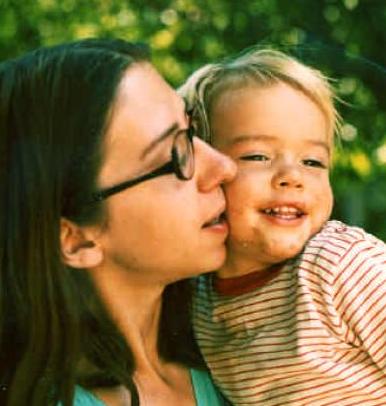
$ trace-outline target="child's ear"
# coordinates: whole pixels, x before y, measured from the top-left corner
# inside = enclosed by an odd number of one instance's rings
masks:
[[[62,259],[64,263],[71,267],[85,269],[95,268],[103,262],[103,252],[102,248],[98,242],[96,231],[90,228],[82,227],[62,217],[60,225],[60,238]]]

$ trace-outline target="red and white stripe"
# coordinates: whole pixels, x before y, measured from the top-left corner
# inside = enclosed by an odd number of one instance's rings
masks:
[[[386,244],[360,229],[335,221],[329,221],[321,232],[311,239],[301,255],[284,266],[280,273],[266,284],[240,296],[221,296],[213,290],[210,277],[197,278],[197,288],[194,304],[194,326],[197,339],[216,383],[233,404],[275,406],[283,405],[310,406],[365,406],[386,405]]]

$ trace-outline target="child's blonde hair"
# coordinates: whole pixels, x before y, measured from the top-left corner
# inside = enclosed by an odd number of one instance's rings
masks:
[[[193,110],[199,120],[202,138],[209,142],[211,141],[211,135],[209,119],[211,111],[217,99],[226,91],[240,88],[250,85],[257,85],[266,87],[283,82],[301,91],[317,104],[321,109],[326,117],[331,145],[333,145],[334,135],[338,133],[340,126],[340,117],[334,105],[335,93],[327,77],[323,75],[320,71],[305,65],[293,57],[276,50],[268,49],[258,49],[254,48],[236,57],[217,63],[206,65],[194,72],[180,88],[179,92],[186,100],[187,108]]]

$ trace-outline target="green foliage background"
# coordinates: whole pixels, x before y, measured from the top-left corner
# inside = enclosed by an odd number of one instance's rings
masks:
[[[12,57],[32,48],[78,38],[94,36],[116,36],[131,40],[148,42],[153,50],[154,62],[170,83],[176,86],[182,83],[185,77],[200,65],[239,52],[244,48],[258,44],[270,44],[288,51],[323,70],[329,76],[336,79],[335,85],[339,95],[345,102],[339,109],[345,120],[341,145],[337,150],[335,168],[332,175],[336,202],[334,217],[361,226],[386,241],[386,5],[385,0],[173,0],[0,0],[0,60]]]

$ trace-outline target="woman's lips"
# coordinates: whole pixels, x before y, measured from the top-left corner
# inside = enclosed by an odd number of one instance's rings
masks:
[[[209,221],[204,224],[202,228],[206,230],[210,230],[219,233],[228,233],[229,229],[228,224],[225,217],[225,213],[223,211],[222,213],[214,217]]]
[[[220,223],[224,218],[224,213],[221,213],[221,214],[215,217],[211,220],[205,223],[203,227],[209,227]]]

